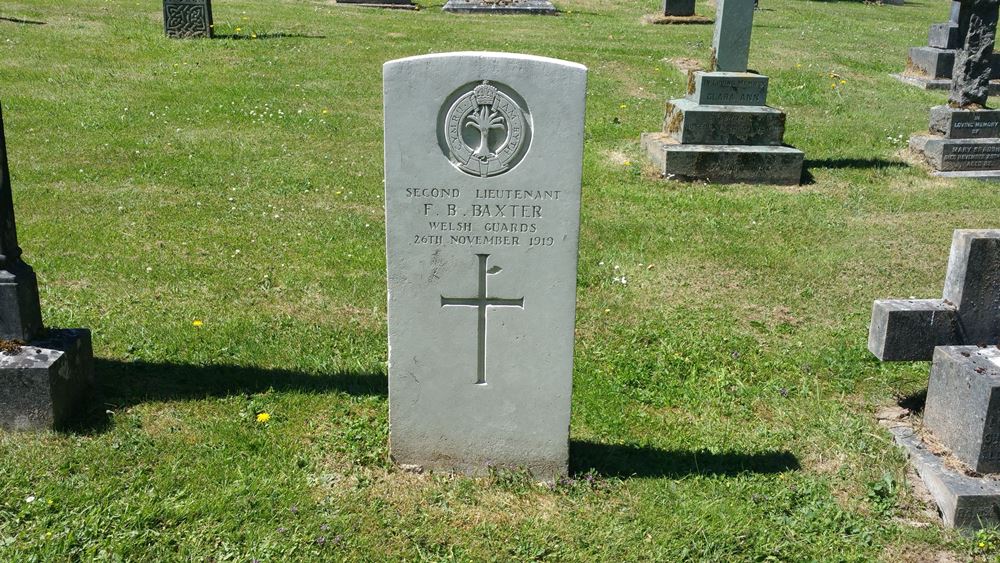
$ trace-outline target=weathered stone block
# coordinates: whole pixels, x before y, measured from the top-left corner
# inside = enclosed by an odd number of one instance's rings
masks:
[[[1000,110],[980,110],[958,109],[944,105],[931,108],[930,132],[954,139],[977,138],[1000,138]]]
[[[929,46],[935,48],[952,50],[960,47],[960,43],[958,35],[958,26],[956,23],[948,22],[944,23],[932,24],[929,33]]]
[[[516,14],[553,15],[559,12],[549,0],[449,0],[442,9],[447,12],[456,13]]]
[[[867,349],[882,361],[909,361],[930,360],[935,346],[952,344],[961,341],[958,332],[958,316],[956,307],[942,300],[880,300],[874,302]]]
[[[0,317],[0,339],[24,341],[31,341],[42,329],[42,325],[36,275],[30,266],[19,259],[0,271],[0,311],[5,311]]]
[[[773,146],[782,144],[785,122],[785,114],[779,110],[765,106],[702,106],[688,99],[676,99],[668,102],[663,130],[679,142],[685,144],[736,145],[764,145]]]
[[[164,28],[167,36],[178,38],[189,38],[200,37],[211,38],[213,34],[213,28],[211,0],[164,0],[163,5]]]
[[[696,145],[680,144],[666,133],[644,133],[642,137],[642,146],[654,164],[666,178],[686,180],[703,180],[715,183],[735,183],[797,185],[801,180],[804,154],[795,148],[784,146]]]
[[[687,98],[698,104],[707,105],[754,105],[761,106],[765,105],[768,87],[768,77],[751,73],[694,71],[689,78],[689,89]]]
[[[931,47],[910,47],[906,73],[924,76],[933,79],[951,79],[955,58],[955,51]],[[993,64],[991,68],[991,79],[1000,79],[1000,55],[993,53]]]
[[[923,156],[930,166],[936,170],[943,171],[1000,170],[1000,139],[950,139],[937,135],[913,135],[910,140],[910,147],[912,151]]]
[[[10,430],[36,430],[60,428],[81,412],[95,388],[90,330],[82,329],[48,330],[46,335],[24,346],[15,354],[0,352],[0,427]]]
[[[663,0],[663,15],[668,16],[692,16],[695,12],[695,0]]]
[[[978,473],[1000,472],[1000,350],[993,346],[983,348],[975,346],[943,346],[935,349],[923,419],[925,427],[960,460]]]
[[[717,18],[713,36],[712,70],[730,72],[746,72],[747,68],[752,28],[753,13],[755,8],[754,2],[746,0],[717,0]]]

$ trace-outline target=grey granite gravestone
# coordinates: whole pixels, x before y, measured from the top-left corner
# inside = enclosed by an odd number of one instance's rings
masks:
[[[801,151],[783,144],[785,113],[765,105],[769,78],[749,71],[747,67],[754,6],[753,0],[719,0],[714,34],[711,72],[695,71],[689,75],[688,96],[667,102],[663,131],[643,134],[641,141],[645,150],[664,177],[685,180],[706,180],[717,183],[799,184],[801,178],[804,156]]]
[[[642,19],[643,23],[654,24],[708,24],[712,23],[712,19],[702,16],[696,15],[695,10],[696,3],[695,0],[663,0],[661,13],[644,15]]]
[[[385,185],[388,290],[390,451],[397,464],[482,475],[492,467],[524,467],[543,480],[567,473],[582,165],[586,68],[576,63],[524,55],[470,52],[420,56],[388,62],[384,65]]]
[[[930,134],[913,135],[910,140],[910,148],[930,165],[936,175],[948,177],[1000,178],[1000,111],[987,109],[986,104],[989,93],[991,68],[999,5],[998,0],[962,0],[957,29],[963,40],[962,47],[956,51],[948,104],[931,108]]]
[[[32,269],[21,258],[22,252],[18,244],[2,116],[0,112],[0,351],[0,427],[12,430],[57,428],[63,426],[80,411],[94,386],[90,331],[84,329],[44,329],[42,323],[36,277]]]
[[[942,299],[879,300],[874,302],[867,349],[882,361],[906,361],[931,360],[936,346],[957,345],[988,345],[1000,342],[1000,230],[956,230],[954,233]]]
[[[683,17],[695,15],[695,0],[663,0],[663,16],[678,16]]]
[[[442,9],[447,12],[467,14],[520,14],[553,15],[559,12],[549,0],[448,0]]]
[[[953,237],[943,298],[939,300],[900,300],[876,301],[873,306],[868,349],[882,361],[933,360],[923,417],[923,427],[958,460],[967,465],[972,472],[1000,472],[1000,351],[995,347],[1000,340],[1000,230],[956,230]],[[939,505],[946,525],[969,527],[1000,523],[1000,512],[982,509],[1000,505],[1000,488],[991,485],[992,480],[957,474],[927,455],[927,447],[920,436],[894,428],[897,443],[908,450],[915,466]]]
[[[959,24],[962,2],[957,0],[951,2],[949,22],[932,24],[929,31],[928,47],[910,47],[906,68],[903,73],[892,75],[898,80],[927,89],[950,89],[952,74],[955,63],[955,53],[963,47],[964,36],[960,34]],[[990,79],[1000,79],[1000,54],[993,53]],[[995,83],[991,85],[994,94],[1000,91],[1000,85]]]
[[[167,36],[175,38],[191,38],[200,37],[211,38],[213,34],[213,26],[211,0],[163,0],[164,29]]]

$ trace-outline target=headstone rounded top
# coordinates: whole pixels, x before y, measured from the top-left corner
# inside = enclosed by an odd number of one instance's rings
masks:
[[[421,61],[435,61],[441,59],[479,59],[485,64],[493,64],[499,60],[516,60],[539,63],[554,64],[586,71],[587,67],[579,63],[548,57],[525,54],[485,51],[462,51],[458,52],[436,53],[413,56],[384,62],[383,68],[387,70],[394,66]]]

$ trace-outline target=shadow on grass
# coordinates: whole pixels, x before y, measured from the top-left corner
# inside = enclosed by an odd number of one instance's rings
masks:
[[[46,25],[46,22],[30,20],[23,19],[11,17],[6,17],[0,16],[0,21],[5,21],[14,23],[34,25]]]
[[[645,446],[604,444],[573,440],[570,445],[570,457],[571,473],[580,474],[592,470],[603,476],[623,478],[636,477],[662,477],[677,478],[693,475],[732,476],[744,473],[772,474],[800,470],[800,465],[796,457],[788,451],[767,452],[750,454],[737,452],[721,453],[711,453],[706,450],[696,451],[666,450]]]
[[[812,169],[875,169],[898,168],[906,168],[911,165],[902,161],[889,160],[878,158],[832,158],[830,159],[806,159],[804,162],[801,184],[806,185],[815,183],[815,179],[812,173]]]
[[[214,34],[212,39],[231,40],[258,40],[284,38],[326,39],[326,35],[315,35],[291,33],[278,32],[276,33],[263,33],[253,36],[246,34]]]
[[[915,415],[920,415],[924,409],[926,401],[927,390],[926,388],[908,395],[897,397],[897,405],[908,410]]]
[[[145,402],[162,401],[181,401],[238,395],[250,395],[270,390],[315,393],[338,392],[359,396],[387,396],[387,376],[380,372],[339,372],[315,375],[301,372],[231,365],[190,365],[167,363],[127,362],[95,358],[95,370],[99,383],[99,397],[91,401],[89,409],[64,429],[69,433],[90,434],[102,432],[110,428],[110,420],[107,410],[117,410]]]

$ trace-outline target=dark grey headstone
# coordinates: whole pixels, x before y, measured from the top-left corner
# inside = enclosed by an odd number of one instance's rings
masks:
[[[874,305],[868,345],[870,351],[882,361],[906,361],[931,360],[935,346],[956,345],[994,345],[1000,342],[1000,230],[955,230],[953,237],[943,298],[939,300],[902,300],[876,301]]]
[[[974,110],[958,109],[943,105],[932,107],[931,112],[930,129],[931,133],[942,135],[950,139],[995,138],[1000,138],[1000,110]]]
[[[167,36],[177,38],[191,38],[200,37],[211,38],[213,34],[213,26],[211,0],[163,0],[163,8],[164,28]]]
[[[962,0],[958,23],[958,34],[963,46],[956,51],[954,66],[952,73],[952,86],[949,98],[950,104],[958,107],[985,106],[989,93],[989,84],[1000,0]]]
[[[934,24],[930,27],[928,44],[929,46],[944,49],[955,49],[959,47],[958,24],[949,22]]]
[[[961,461],[978,473],[992,473],[1000,471],[1000,350],[995,347],[961,346],[944,346],[935,348],[923,419],[924,426]]]
[[[549,0],[449,0],[442,9],[447,12],[455,13],[474,14],[520,14],[553,15],[559,12]]]
[[[687,144],[736,145],[781,145],[785,126],[785,114],[779,110],[765,106],[702,106],[688,99],[677,99],[667,103],[664,131],[679,142]]]
[[[663,15],[668,16],[691,16],[695,14],[695,0],[663,0]]]

